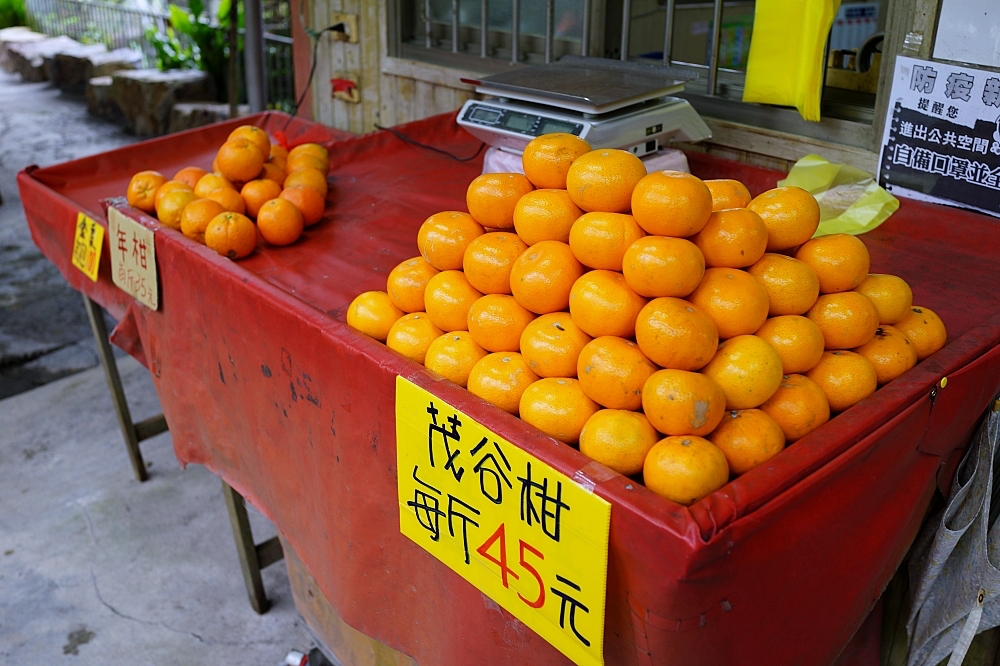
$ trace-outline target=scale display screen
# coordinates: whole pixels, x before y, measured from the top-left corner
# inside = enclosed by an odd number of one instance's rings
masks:
[[[551,119],[543,118],[537,133],[540,135],[551,133],[569,133],[574,134],[578,132],[577,125],[570,123],[555,120]]]
[[[504,114],[502,126],[508,129],[520,132],[526,132],[532,129],[538,120],[538,117],[516,112],[508,112]]]
[[[548,133],[563,132],[578,135],[583,131],[583,125],[579,124],[545,117],[541,115],[520,112],[508,109],[477,104],[470,107],[463,116],[463,120],[479,125],[495,127],[512,132],[529,136],[537,136]]]
[[[470,120],[480,121],[489,124],[495,124],[503,115],[500,111],[481,106],[473,109],[470,114]]]

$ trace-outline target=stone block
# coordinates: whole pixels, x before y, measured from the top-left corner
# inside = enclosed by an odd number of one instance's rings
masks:
[[[86,76],[85,65],[89,57],[108,52],[105,44],[81,44],[77,46],[46,55],[44,63],[47,78],[62,90],[68,92],[81,93],[85,92],[85,84],[89,77]]]
[[[119,122],[124,120],[121,112],[111,96],[112,76],[102,76],[89,79],[86,85],[86,95],[87,109],[90,114]]]
[[[172,107],[179,102],[192,101],[211,101],[215,99],[215,90],[212,78],[204,72],[197,70],[173,70],[164,72],[154,69],[141,69],[115,72],[112,76],[111,96],[123,114],[128,129],[140,136],[154,136],[163,134],[167,131]]]
[[[229,105],[223,103],[201,102],[194,102],[190,103],[179,103],[174,105],[171,111],[168,129],[168,133],[172,133],[204,126],[229,119]],[[240,105],[238,109],[238,116],[249,115],[249,105]]]
[[[50,58],[58,52],[72,50],[81,46],[80,42],[66,36],[60,36],[36,41],[12,44],[7,47],[7,56],[12,63],[14,71],[20,74],[23,80],[27,82],[38,82],[47,80],[44,63],[46,56]]]
[[[0,30],[0,67],[5,71],[13,73],[15,70],[12,62],[7,53],[8,48],[13,45],[30,43],[40,41],[47,39],[46,35],[34,32],[28,28],[20,26]]]
[[[129,48],[122,48],[93,55],[87,58],[85,64],[85,81],[95,77],[110,76],[116,71],[137,69],[141,67],[143,55],[141,51]]]

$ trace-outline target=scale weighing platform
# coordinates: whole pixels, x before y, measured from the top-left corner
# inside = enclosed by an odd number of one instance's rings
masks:
[[[483,100],[468,100],[462,108],[456,121],[472,134],[491,146],[519,155],[530,140],[542,134],[560,132],[573,134],[587,141],[594,148],[616,148],[630,151],[640,157],[653,153],[671,141],[695,142],[712,137],[709,128],[687,101],[669,96],[684,89],[684,80],[660,68],[578,56],[566,56],[556,63],[522,68],[476,80],[462,80],[476,86],[476,91],[491,98]]]

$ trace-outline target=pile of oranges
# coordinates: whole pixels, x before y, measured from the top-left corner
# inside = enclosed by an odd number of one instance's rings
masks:
[[[550,134],[533,139],[523,151],[524,174],[485,174],[472,181],[467,193],[468,212],[450,211],[433,214],[421,225],[416,242],[421,255],[402,262],[388,274],[386,291],[361,293],[348,307],[348,324],[475,394],[624,475],[639,475],[650,490],[684,505],[691,504],[768,459],[944,346],[947,335],[941,320],[927,308],[914,307],[908,283],[892,275],[870,274],[869,252],[863,242],[850,234],[813,237],[821,218],[816,200],[804,190],[783,186],[753,198],[745,186],[734,180],[703,181],[683,172],[647,172],[642,162],[627,151],[591,148],[572,134]]]
[[[158,171],[142,171],[133,176],[127,189],[127,198],[130,205],[154,216],[163,224],[231,259],[240,259],[253,253],[259,237],[271,245],[282,246],[294,243],[301,235],[304,228],[317,223],[324,215],[328,186],[329,157],[325,148],[315,143],[302,144],[289,150],[272,142],[265,131],[256,126],[244,125],[233,131],[215,156],[211,173],[193,165],[183,168],[169,180]]]

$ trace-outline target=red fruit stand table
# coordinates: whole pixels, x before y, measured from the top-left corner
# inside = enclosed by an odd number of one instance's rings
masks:
[[[251,121],[272,133],[286,124],[287,115],[266,113],[133,145],[97,156],[18,174],[21,195],[35,243],[73,285],[121,320],[111,338],[150,369],[180,462],[204,464],[271,519],[340,622],[422,664],[564,664],[565,656],[400,532],[394,406],[397,374],[410,380],[569,477],[587,480],[611,505],[604,648],[606,664],[832,664],[876,604],[915,536],[937,486],[947,491],[955,466],[985,410],[1000,390],[1000,304],[996,296],[1000,224],[983,215],[910,201],[880,227],[862,237],[872,256],[872,271],[899,274],[912,285],[915,303],[936,310],[949,328],[947,347],[769,461],[689,508],[674,505],[428,371],[346,326],[343,313],[356,294],[385,288],[386,275],[399,262],[418,254],[415,241],[419,225],[432,212],[464,208],[464,190],[481,169],[481,156],[464,162],[411,145],[386,131],[354,138],[296,119],[287,126],[291,143],[320,139],[329,147],[331,195],[326,217],[292,247],[259,249],[247,259],[233,263],[127,206],[122,212],[153,230],[160,285],[159,310],[151,311],[112,285],[108,244],[104,247],[96,283],[70,264],[75,224],[80,210],[104,223],[103,199],[123,194],[133,172],[151,168],[168,173],[190,164],[208,167],[215,150],[235,126]],[[459,156],[473,156],[480,145],[446,114],[400,127],[401,133]],[[756,194],[774,186],[781,173],[694,153],[688,155],[693,173],[704,178],[736,178]]]

